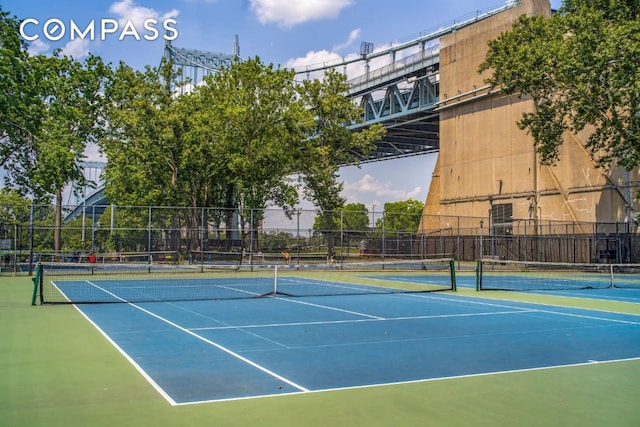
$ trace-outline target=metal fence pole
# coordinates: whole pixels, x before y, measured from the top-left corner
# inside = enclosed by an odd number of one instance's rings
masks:
[[[201,214],[201,222],[200,229],[201,227],[200,238],[200,263],[202,268],[203,268],[204,260],[204,252],[205,248],[204,246],[205,238],[205,234],[207,230],[205,219],[205,208],[200,208],[202,209]]]
[[[151,246],[152,238],[152,208],[150,205],[148,208],[148,264],[152,264],[152,256],[151,252],[152,250]]]
[[[381,255],[381,259],[384,260],[385,256],[386,249],[385,244],[385,220],[386,218],[384,212],[381,220],[382,226],[382,238],[381,243],[382,241]]]
[[[340,260],[341,264],[344,257],[344,209],[339,212],[341,213],[340,226]],[[331,259],[330,262],[332,261]]]
[[[29,225],[30,231],[30,238],[29,259],[29,276],[31,276],[33,272],[33,267],[34,245],[34,201],[32,198],[31,202],[30,211]],[[14,259],[14,263],[17,262],[17,259]]]

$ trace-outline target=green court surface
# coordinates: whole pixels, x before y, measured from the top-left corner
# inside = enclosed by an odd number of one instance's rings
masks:
[[[0,386],[0,426],[199,426],[203,425],[242,426],[525,426],[637,426],[640,415],[640,360],[605,363],[419,382],[404,384],[178,406],[170,406],[115,347],[72,306],[29,306],[33,284],[28,277],[11,278],[0,276],[0,364],[3,380]],[[513,299],[553,305],[580,307],[640,315],[640,304],[500,292],[482,292],[481,297]],[[461,290],[466,295],[476,295],[475,291]]]

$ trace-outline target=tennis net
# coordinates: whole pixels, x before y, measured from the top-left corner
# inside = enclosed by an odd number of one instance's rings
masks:
[[[393,260],[378,262],[296,265],[277,264],[253,265],[172,265],[132,264],[40,263],[37,268],[38,281],[34,285],[34,292],[41,304],[54,303],[97,303],[174,301],[254,298],[270,296],[314,296],[422,292],[455,290],[455,266],[451,259],[424,260]]]
[[[621,288],[640,288],[640,264],[605,264],[534,262],[483,259],[477,262],[476,273],[476,282],[477,290],[496,290],[529,291],[588,289]]]

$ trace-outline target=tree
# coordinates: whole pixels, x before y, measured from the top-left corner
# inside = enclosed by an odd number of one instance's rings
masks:
[[[205,79],[204,84],[197,87],[191,93],[177,95],[178,75],[169,62],[163,63],[159,69],[151,68],[138,72],[123,64],[119,66],[107,91],[108,97],[114,100],[110,113],[110,135],[100,143],[109,160],[106,171],[106,194],[113,202],[139,205],[184,206],[186,229],[195,231],[202,212],[195,207],[227,207],[223,217],[209,218],[218,224],[224,220],[228,228],[234,228],[236,212],[240,212],[244,219],[241,224],[253,219],[251,230],[255,230],[261,219],[262,211],[270,201],[291,210],[298,200],[295,186],[286,177],[293,172],[292,152],[302,136],[302,125],[310,119],[295,99],[292,72],[266,65],[256,58],[234,64]],[[193,248],[199,241],[194,233],[190,241]],[[232,239],[232,233],[227,233],[227,238]],[[175,223],[171,229],[179,229]]]
[[[200,122],[198,129],[204,134],[209,133],[207,140],[216,145],[212,159],[220,168],[221,182],[226,185],[225,208],[231,204],[237,208],[243,218],[242,225],[251,220],[250,229],[255,231],[262,218],[262,211],[270,203],[281,206],[290,216],[298,199],[295,185],[288,177],[295,172],[295,153],[298,149],[297,144],[303,137],[304,126],[312,119],[297,100],[293,82],[294,72],[270,65],[264,65],[258,57],[241,62],[237,62],[204,80],[205,84],[196,89],[199,104],[207,113],[195,116]]]
[[[328,240],[335,236],[340,236],[342,246],[349,248],[354,240],[358,241],[358,247],[361,240],[369,233],[369,213],[364,204],[360,203],[350,203],[337,210],[330,211],[330,221],[326,211],[315,217],[313,227],[314,235],[321,235]],[[333,253],[333,246],[328,246],[328,252]]]
[[[350,233],[354,237],[362,237],[369,229],[369,214],[368,210],[363,203],[347,203],[340,212],[341,229],[345,230]]]
[[[344,206],[344,208],[337,212],[340,230],[343,230],[342,234],[346,242],[342,243],[347,247],[351,247],[353,241],[359,243],[368,233],[370,220],[368,210],[363,203],[349,203]]]
[[[84,157],[84,152],[88,144],[97,141],[100,137],[104,128],[104,107],[106,100],[102,94],[104,82],[111,70],[99,57],[89,55],[82,63],[68,56],[61,56],[56,52],[52,57],[38,56],[33,58],[40,78],[41,95],[45,110],[39,131],[33,137],[34,162],[30,165],[22,165],[25,181],[34,194],[54,195],[56,210],[56,220],[54,234],[54,250],[59,251],[61,247],[60,232],[62,221],[62,192],[68,184],[75,181],[81,186],[87,185],[80,162]]]
[[[9,160],[14,162],[26,153],[20,148],[39,127],[39,117],[42,107],[37,91],[37,82],[36,75],[32,71],[26,44],[19,36],[19,23],[17,19],[10,17],[9,12],[3,11],[0,5],[0,77],[0,131],[0,166],[6,166]]]
[[[30,213],[31,201],[21,196],[17,190],[9,188],[0,188],[0,225],[17,224],[24,225],[29,223]]]
[[[23,197],[14,189],[4,188],[0,188],[0,239],[6,239],[12,241],[11,247],[0,248],[0,254],[5,249],[16,249],[28,247],[28,234],[25,226],[29,223],[31,203],[31,201]],[[6,252],[4,259],[5,263],[9,261],[9,256]]]
[[[621,19],[625,20],[634,19],[640,15],[640,2],[637,0],[564,0],[563,5],[563,9],[564,13],[578,13],[583,10],[589,10],[601,12],[605,18],[610,20]]]
[[[384,221],[384,227],[385,233],[405,233],[416,234],[418,230],[424,208],[424,204],[412,199],[404,201],[392,202],[385,203],[383,218],[379,219],[380,224],[379,228],[382,228],[381,221]]]
[[[54,250],[60,250],[60,232],[62,217],[62,192],[66,185],[74,181],[85,184],[85,179],[80,164],[87,143],[96,140],[102,129],[104,99],[101,94],[104,79],[109,73],[108,67],[97,57],[91,55],[82,62],[55,52],[51,57],[41,56],[27,57],[20,47],[16,52],[18,60],[9,62],[16,64],[18,73],[26,73],[13,81],[10,76],[3,85],[9,96],[1,99],[5,134],[1,151],[2,165],[9,171],[11,183],[24,194],[29,194],[35,199],[45,199],[54,196],[56,205],[56,221],[54,241]],[[6,61],[4,49],[16,43],[5,43],[8,36],[4,35],[1,63]],[[6,31],[15,32],[15,28],[10,21],[3,20]]]
[[[586,129],[591,131],[585,145],[595,160],[604,168],[616,164],[629,170],[640,164],[640,46],[640,5],[634,0],[567,0],[561,11],[550,18],[522,16],[510,30],[489,43],[489,51],[479,71],[491,70],[491,76],[486,80],[490,85],[501,88],[505,93],[532,97],[536,111],[524,114],[518,125],[532,135],[543,163],[552,164],[557,161],[563,133],[567,131],[576,133]]]
[[[118,66],[106,91],[108,97],[113,100],[109,113],[110,124],[108,136],[99,143],[109,160],[105,173],[105,195],[115,204],[130,206],[163,206],[182,207],[182,209],[153,209],[152,222],[154,228],[164,229],[168,241],[174,242],[170,249],[176,250],[183,228],[187,233],[187,250],[195,249],[200,245],[201,207],[222,206],[225,187],[229,174],[217,145],[215,133],[207,124],[214,106],[204,101],[199,93],[182,93],[181,86],[188,82],[179,82],[179,73],[170,62],[164,61],[159,68],[148,67],[140,72],[123,63]],[[128,209],[126,214],[132,223],[149,223],[148,211]],[[117,241],[113,246],[131,247],[131,242],[119,233],[113,236]]]
[[[161,70],[149,67],[142,71],[137,71],[123,63],[119,64],[105,90],[106,96],[112,101],[108,110],[109,124],[108,134],[98,143],[108,159],[105,175],[105,194],[112,202],[122,205],[153,206],[164,205],[178,205],[177,197],[184,195],[178,187],[183,143],[170,119],[181,111],[177,106],[178,101],[168,86],[162,81],[162,72],[169,81],[172,81],[171,67],[165,63]],[[178,129],[184,120],[177,120]]]
[[[338,181],[338,171],[340,166],[359,163],[359,153],[365,154],[374,149],[373,142],[380,139],[386,132],[380,123],[358,132],[354,132],[347,126],[362,121],[362,110],[347,96],[348,86],[345,76],[333,70],[326,72],[324,80],[305,80],[300,87],[300,96],[303,103],[314,115],[313,125],[308,129],[309,137],[301,142],[298,163],[304,185],[304,195],[321,211],[320,228],[331,231],[334,220],[334,211],[342,207],[345,201],[340,195],[344,184]],[[329,252],[333,247],[333,234],[328,234]]]

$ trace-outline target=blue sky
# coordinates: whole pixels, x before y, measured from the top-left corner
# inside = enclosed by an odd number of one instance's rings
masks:
[[[91,52],[114,64],[123,61],[135,68],[159,65],[164,47],[162,23],[174,18],[177,38],[171,42],[176,46],[215,52],[232,53],[235,35],[239,37],[241,57],[259,56],[263,62],[294,68],[334,61],[339,58],[358,54],[361,41],[373,43],[376,50],[428,33],[479,11],[488,11],[504,5],[504,0],[256,0],[96,0],[92,1],[48,0],[0,0],[1,8],[22,19],[34,18],[39,24],[32,23],[25,27],[26,36],[39,38],[31,42],[32,52],[47,54],[56,47],[79,59]],[[349,203],[363,203],[370,209],[380,210],[384,203],[413,198],[424,203],[435,161],[435,155],[417,156],[362,165],[360,169],[349,167],[340,172],[345,184],[344,195]],[[93,19],[97,28],[106,19],[118,20],[120,29],[101,40],[97,29],[93,40],[69,40],[71,20],[83,31]],[[67,31],[58,42],[51,41],[42,34],[43,23],[54,18],[63,22]],[[144,34],[153,39],[154,34],[142,28],[142,20],[154,18],[159,23],[151,26],[160,31],[156,40],[144,40]],[[131,34],[119,39],[127,21],[131,21],[140,39]],[[555,0],[550,4],[556,9],[562,2]]]

